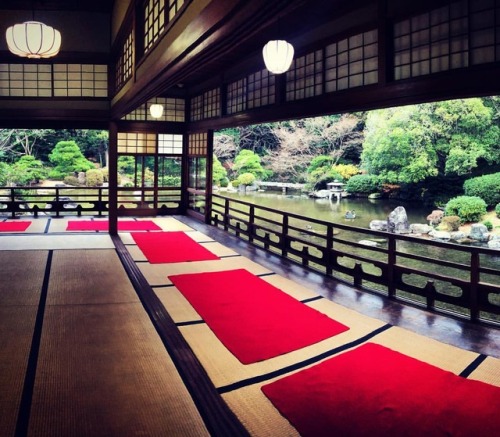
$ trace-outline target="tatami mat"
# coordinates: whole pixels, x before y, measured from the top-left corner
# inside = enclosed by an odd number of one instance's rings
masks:
[[[500,387],[500,359],[491,357],[486,357],[486,359],[469,375],[469,379],[473,379],[481,381]]]
[[[110,303],[139,302],[138,297],[130,282],[126,273],[114,249],[102,250],[55,251],[53,258],[50,280],[50,292],[47,298],[47,303],[52,305]]]
[[[14,305],[4,306],[0,305],[0,436],[14,436],[28,361],[38,307],[34,305]],[[35,297],[39,298],[39,292]]]
[[[109,235],[104,233],[86,235],[70,233],[66,235],[27,235],[5,236],[0,236],[0,246],[1,250],[6,250],[10,251],[17,250],[50,250],[67,249],[71,250],[78,249],[106,249],[115,248]]]
[[[229,270],[237,268],[244,268],[256,275],[270,273],[270,270],[242,256],[231,258],[224,258],[219,260],[191,262],[164,264],[159,264],[139,263],[138,266],[148,282],[152,286],[171,284],[167,276],[187,273],[206,272]]]
[[[29,433],[33,436],[58,435],[63,436],[129,436],[134,435],[179,436],[200,436],[209,435],[193,402],[140,302],[108,305],[85,305],[47,306],[36,381],[34,391]],[[68,288],[67,292],[71,294],[74,289]],[[86,284],[81,284],[85,292]]]

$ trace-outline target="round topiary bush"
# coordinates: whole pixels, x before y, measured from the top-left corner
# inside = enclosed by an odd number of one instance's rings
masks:
[[[500,172],[486,175],[469,179],[463,184],[465,196],[476,196],[482,198],[488,206],[492,206],[500,202]]]
[[[458,216],[464,222],[474,222],[479,221],[484,214],[486,214],[486,208],[487,206],[485,201],[479,197],[475,196],[459,196],[452,199],[446,204],[445,211],[445,216]]]
[[[348,181],[345,188],[347,192],[351,193],[368,194],[374,193],[380,191],[381,185],[379,180],[377,176],[371,175],[353,175]]]

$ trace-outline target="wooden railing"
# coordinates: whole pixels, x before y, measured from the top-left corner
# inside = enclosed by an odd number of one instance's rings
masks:
[[[72,215],[93,215],[102,216],[108,214],[109,191],[107,187],[68,187],[0,187],[0,216],[6,216],[12,218],[28,215],[36,217],[43,215],[58,217]],[[181,192],[180,188],[173,187],[155,188],[151,187],[137,188],[129,188],[119,187],[117,194],[119,215],[157,215],[176,214],[180,212]]]
[[[325,274],[347,282],[359,288],[382,294],[394,299],[424,307],[430,310],[472,320],[487,322],[500,327],[500,252],[492,249],[439,242],[414,236],[393,234],[313,219],[213,194],[211,214],[211,223],[255,245]]]

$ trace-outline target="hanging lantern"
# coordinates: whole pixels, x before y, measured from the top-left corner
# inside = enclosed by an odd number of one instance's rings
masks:
[[[271,40],[263,47],[263,56],[266,67],[271,73],[278,74],[286,72],[289,68],[292,62],[294,54],[294,49],[292,45],[286,41],[282,40]]]
[[[57,55],[60,49],[61,43],[61,35],[59,31],[40,22],[34,21],[29,21],[21,24],[16,24],[8,28],[6,32],[6,38],[8,47],[11,52],[16,55],[33,59],[48,58]]]
[[[152,104],[150,107],[150,113],[153,118],[157,119],[162,117],[163,113],[163,105],[159,104]]]

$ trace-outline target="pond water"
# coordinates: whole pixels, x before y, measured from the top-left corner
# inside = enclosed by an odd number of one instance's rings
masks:
[[[409,223],[428,223],[426,217],[431,213],[432,209],[416,204],[409,204],[404,202],[388,199],[375,200],[364,198],[344,198],[339,201],[335,199],[315,199],[299,195],[284,195],[280,193],[266,192],[252,192],[245,193],[221,192],[220,195],[275,209],[329,222],[346,224],[367,229],[371,220],[385,220],[394,209],[399,206],[405,207],[408,217]],[[355,220],[346,219],[345,214],[349,211],[355,211]]]

